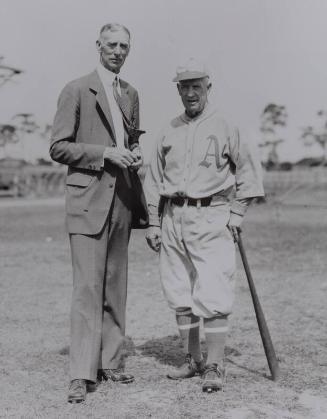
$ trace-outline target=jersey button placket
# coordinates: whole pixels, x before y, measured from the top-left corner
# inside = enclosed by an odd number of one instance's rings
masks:
[[[192,120],[188,125],[187,137],[186,158],[184,169],[184,174],[183,178],[184,182],[184,190],[186,191],[186,195],[189,196],[187,182],[190,176],[191,164],[192,152],[193,140],[195,128],[195,124]]]

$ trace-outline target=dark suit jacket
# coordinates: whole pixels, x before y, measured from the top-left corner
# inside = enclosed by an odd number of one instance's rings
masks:
[[[97,72],[97,70],[88,75],[68,83],[59,96],[57,112],[53,124],[50,151],[51,158],[57,162],[68,165],[66,192],[66,224],[69,233],[88,234],[96,234],[100,232],[106,220],[112,202],[117,174],[121,169],[114,165],[107,162],[103,165],[103,154],[106,146],[116,146],[115,133],[111,113],[105,92]],[[133,194],[133,228],[146,227],[148,220],[146,205],[141,184],[136,172],[129,171],[129,175],[131,180],[132,188],[127,192]],[[121,80],[121,95],[126,99],[128,116],[135,128],[139,128],[139,104],[137,91],[129,84]],[[125,143],[131,148],[137,143],[138,139],[125,132]]]

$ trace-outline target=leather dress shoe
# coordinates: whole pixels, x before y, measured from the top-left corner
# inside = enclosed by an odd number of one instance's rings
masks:
[[[98,381],[106,381],[110,380],[114,382],[124,383],[125,384],[132,383],[134,380],[134,376],[130,374],[126,374],[122,369],[101,369],[103,370],[98,370],[98,374],[97,375]]]
[[[70,382],[70,383],[68,395],[68,402],[71,403],[80,403],[86,400],[86,396],[87,392],[92,392],[96,391],[96,383],[93,382],[88,380],[82,379],[75,379]]]
[[[68,395],[68,402],[71,403],[80,403],[86,400],[87,387],[86,380],[82,379],[75,379],[70,382],[70,383]]]

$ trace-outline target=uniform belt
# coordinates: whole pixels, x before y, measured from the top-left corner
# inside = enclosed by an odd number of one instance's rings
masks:
[[[197,199],[190,198],[176,197],[169,198],[167,199],[169,203],[178,206],[184,206],[184,204],[188,206],[192,206],[203,207],[210,206],[211,203],[213,198],[211,195],[210,197],[208,197]]]

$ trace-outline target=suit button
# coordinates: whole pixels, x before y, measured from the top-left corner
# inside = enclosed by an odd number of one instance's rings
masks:
[[[109,184],[109,188],[113,188],[114,185],[113,184]]]

